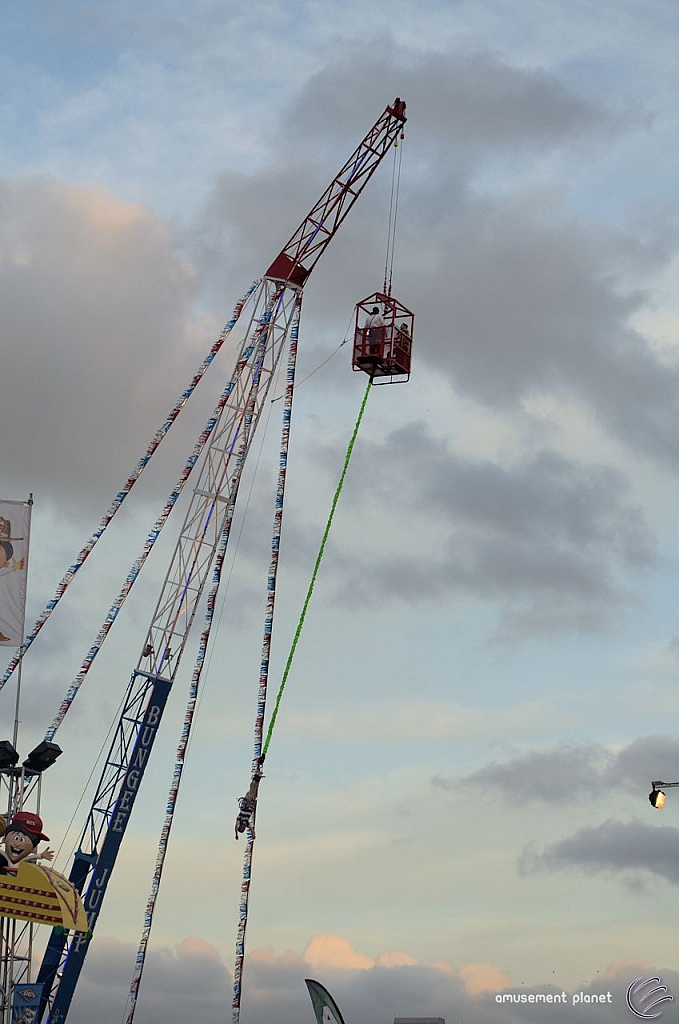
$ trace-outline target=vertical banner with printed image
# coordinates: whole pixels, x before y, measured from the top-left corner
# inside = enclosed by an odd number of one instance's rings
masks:
[[[31,505],[26,502],[8,501],[0,500],[0,646],[20,646],[23,641],[24,629]]]
[[[33,1024],[37,1019],[38,1010],[43,986],[40,982],[15,986],[12,1010],[12,1024]]]

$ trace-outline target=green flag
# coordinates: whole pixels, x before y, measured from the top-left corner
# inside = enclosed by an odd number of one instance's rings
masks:
[[[344,1024],[342,1015],[337,1005],[327,990],[319,983],[310,979],[306,979],[306,983],[311,999],[316,1018],[317,1024]]]

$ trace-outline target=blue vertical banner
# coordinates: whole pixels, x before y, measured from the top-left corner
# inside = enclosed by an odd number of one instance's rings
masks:
[[[41,983],[15,985],[14,991],[11,1020],[13,1024],[32,1024],[36,1021],[43,987]]]

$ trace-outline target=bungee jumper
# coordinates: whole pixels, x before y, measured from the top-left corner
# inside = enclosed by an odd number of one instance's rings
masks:
[[[255,837],[255,833],[254,826],[259,785],[261,780],[264,776],[262,770],[262,765],[263,759],[261,759],[254,773],[247,793],[238,799],[239,809],[235,824],[235,839],[238,840],[239,835],[250,829],[253,840]]]

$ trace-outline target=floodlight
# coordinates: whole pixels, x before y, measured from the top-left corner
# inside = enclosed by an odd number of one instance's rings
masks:
[[[20,756],[9,740],[2,740],[0,743],[0,771],[14,767],[17,763]]]
[[[52,765],[61,754],[62,752],[61,748],[56,744],[43,740],[38,746],[31,751],[26,759],[23,763],[24,768],[31,772],[41,773]]]
[[[654,787],[649,796],[649,800],[652,806],[657,809],[661,809],[664,805],[666,797],[665,793],[661,790],[659,790]]]

